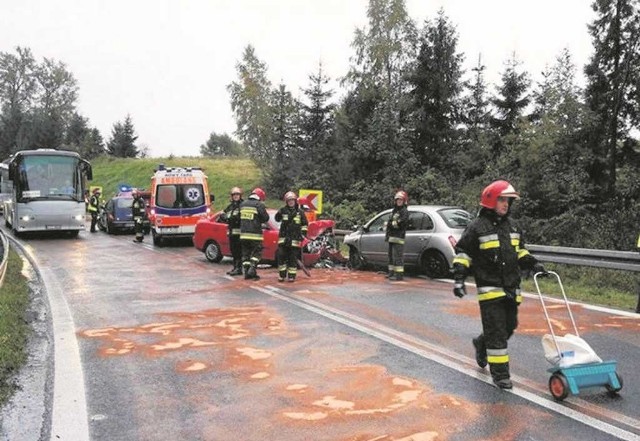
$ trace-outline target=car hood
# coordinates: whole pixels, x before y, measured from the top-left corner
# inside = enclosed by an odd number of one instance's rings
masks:
[[[313,221],[309,223],[308,227],[307,236],[310,239],[314,239],[329,229],[333,229],[335,226],[335,221],[331,220],[316,220],[318,221]]]

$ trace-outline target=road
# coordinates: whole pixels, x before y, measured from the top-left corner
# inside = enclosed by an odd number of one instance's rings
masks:
[[[640,388],[634,378],[640,362],[640,316],[577,304],[573,309],[582,336],[603,359],[615,359],[625,384],[619,396],[610,396],[604,388],[588,388],[558,404],[546,388],[549,376],[540,341],[547,327],[537,296],[527,295],[520,309],[520,326],[510,342],[511,369],[515,387],[511,392],[493,388],[488,372],[475,366],[470,339],[480,331],[478,306],[472,294],[461,300],[453,297],[449,282],[411,277],[402,282],[387,282],[381,274],[335,269],[313,269],[311,277],[299,276],[297,283],[278,283],[275,269],[261,269],[261,281],[246,281],[224,275],[231,263],[211,264],[188,243],[158,248],[149,242],[134,244],[131,235],[84,234],[75,239],[48,237],[19,238],[44,282],[51,307],[55,345],[55,373],[49,408],[50,430],[42,430],[53,440],[338,440],[342,441],[513,440],[580,440],[640,439]],[[561,328],[571,325],[566,317],[555,322]]]

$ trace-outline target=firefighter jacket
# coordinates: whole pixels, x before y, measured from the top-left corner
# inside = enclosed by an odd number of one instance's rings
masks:
[[[406,232],[409,222],[409,216],[407,207],[404,205],[400,207],[396,206],[395,205],[391,213],[391,217],[387,223],[386,230],[386,240],[390,243],[395,243],[404,244]]]
[[[88,210],[91,212],[95,212],[96,214],[99,210],[99,204],[100,200],[98,195],[94,194],[95,195],[92,195],[89,201],[89,203]]]
[[[249,199],[242,202],[240,206],[240,240],[250,240],[261,241],[263,240],[262,223],[269,221],[269,216],[264,205],[260,200]]]
[[[228,228],[229,236],[239,236],[241,233],[241,222],[240,207],[243,201],[242,199],[237,201],[233,201],[224,209],[224,213],[228,224]]]
[[[306,216],[303,210],[299,208],[296,204],[293,208],[288,206],[283,207],[276,213],[275,218],[276,222],[281,222],[280,226],[278,244],[296,247],[301,247],[302,245],[303,236],[307,234],[308,222]]]
[[[507,216],[499,217],[493,210],[482,208],[479,216],[468,225],[456,246],[456,255],[453,261],[454,271],[454,280],[462,282],[467,275],[474,274],[479,302],[489,301],[507,296],[520,303],[522,299],[520,292],[520,270],[531,270],[537,261],[526,248],[522,232]]]
[[[132,205],[132,214],[134,219],[138,218],[143,219],[146,215],[146,203],[144,199],[140,196],[136,197],[138,198],[134,198]]]

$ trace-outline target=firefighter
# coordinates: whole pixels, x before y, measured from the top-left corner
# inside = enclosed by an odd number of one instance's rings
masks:
[[[297,196],[294,192],[290,191],[285,194],[284,199],[285,205],[276,213],[275,218],[276,222],[281,222],[280,226],[278,244],[277,256],[279,276],[278,281],[283,283],[286,279],[289,282],[294,282],[296,278],[298,260],[301,260],[301,251],[304,237],[306,236],[308,225],[307,219],[304,210],[298,206]]]
[[[509,219],[509,211],[513,201],[521,198],[513,186],[505,180],[499,180],[490,184],[482,191],[480,204],[481,208],[477,218],[468,225],[456,246],[456,255],[453,262],[454,270],[454,295],[461,298],[467,294],[464,282],[467,275],[474,275],[477,288],[477,297],[479,301],[483,333],[472,340],[476,354],[476,362],[483,369],[488,363],[494,384],[501,389],[509,389],[513,387],[509,371],[509,358],[507,343],[517,326],[517,317],[518,307],[522,300],[520,290],[521,270],[546,273],[545,269],[526,249],[522,231]]]
[[[221,216],[221,220],[228,223],[228,235],[231,253],[233,260],[233,268],[226,273],[232,276],[243,275],[242,254],[242,249],[240,239],[240,227],[241,223],[240,212],[240,207],[243,201],[242,197],[243,193],[240,187],[233,187],[230,192],[230,203],[224,210]]]
[[[91,221],[90,232],[96,232],[96,226],[98,218],[101,191],[97,188],[93,190],[93,193],[89,201],[88,210],[91,215]]]
[[[404,272],[404,262],[403,257],[406,231],[409,223],[409,216],[407,207],[408,199],[408,194],[404,191],[398,191],[394,196],[394,206],[389,220],[386,225],[386,232],[385,241],[388,242],[388,272],[387,279],[394,281],[399,281],[403,280]]]
[[[266,222],[270,219],[263,202],[267,196],[261,188],[255,188],[251,193],[247,200],[243,201],[240,206],[240,238],[241,244],[244,275],[244,279],[253,279],[258,280],[257,269],[257,265],[261,258],[263,238],[262,227],[262,223]]]
[[[134,242],[139,243],[143,242],[144,236],[144,221],[146,214],[146,202],[137,189],[133,189],[131,193],[133,198],[132,207],[132,213],[134,222],[135,236]]]

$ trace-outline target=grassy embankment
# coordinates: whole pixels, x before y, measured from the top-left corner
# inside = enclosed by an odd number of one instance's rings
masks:
[[[7,270],[3,284],[0,290],[0,407],[4,404],[13,393],[16,387],[12,379],[26,361],[26,345],[30,329],[25,317],[29,302],[29,293],[26,277],[21,273],[22,267],[22,260],[15,251],[10,250]]]
[[[93,175],[93,181],[89,184],[103,187],[102,197],[106,200],[118,191],[118,185],[127,184],[135,187],[149,189],[151,177],[160,163],[168,167],[201,167],[208,177],[209,185],[209,191],[217,197],[214,205],[216,210],[224,208],[228,203],[228,195],[231,188],[235,186],[241,187],[245,192],[246,198],[249,191],[260,184],[261,176],[260,171],[251,160],[244,158],[210,158],[188,157],[130,159],[103,157],[92,161]],[[279,202],[269,198],[267,206],[279,206]]]

